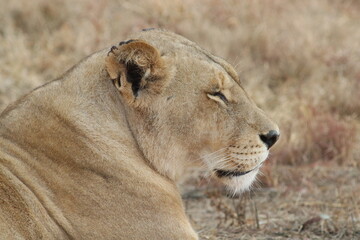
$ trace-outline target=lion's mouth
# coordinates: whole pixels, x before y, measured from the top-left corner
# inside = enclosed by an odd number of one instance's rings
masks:
[[[243,172],[237,171],[232,171],[226,170],[216,169],[214,170],[216,175],[220,178],[225,177],[236,177],[245,175],[249,173],[254,170],[254,169],[247,171]]]

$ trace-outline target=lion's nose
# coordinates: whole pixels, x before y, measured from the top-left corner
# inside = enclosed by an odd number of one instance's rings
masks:
[[[269,150],[276,142],[279,138],[280,134],[276,131],[274,130],[269,131],[267,134],[260,134],[260,138],[266,145]]]

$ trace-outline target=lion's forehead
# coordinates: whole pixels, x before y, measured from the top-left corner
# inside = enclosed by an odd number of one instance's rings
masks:
[[[201,53],[201,52],[205,51],[195,43],[177,34],[160,29],[153,29],[155,30],[138,32],[131,36],[131,39],[141,39],[149,43],[154,46],[162,52],[185,52],[189,51],[193,52],[197,52]],[[181,51],[177,50],[181,47]]]
[[[184,72],[190,72],[194,74],[199,74],[203,71],[209,71],[209,77],[201,80],[204,80],[210,81],[214,76],[218,77],[222,75],[216,74],[216,72],[222,72],[224,80],[221,88],[230,88],[235,84],[240,84],[240,81],[236,72],[231,64],[220,58],[215,56],[195,43],[180,35],[161,29],[152,29],[136,33],[129,38],[132,39],[140,39],[145,41],[157,48],[161,55],[173,56],[177,66],[183,65],[189,71],[181,71]],[[198,67],[202,64],[202,68]]]
[[[155,47],[159,50],[161,55],[170,55],[182,57],[190,57],[192,58],[206,61],[210,63],[217,63],[213,60],[214,56],[194,42],[180,35],[160,29],[154,29],[149,31],[144,31],[136,33],[129,38],[132,39],[140,39],[145,41]]]

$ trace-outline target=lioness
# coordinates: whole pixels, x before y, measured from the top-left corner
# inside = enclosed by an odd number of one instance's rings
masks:
[[[279,137],[278,127],[257,107],[245,92],[235,71],[227,62],[211,54],[185,38],[164,30],[150,30],[138,33],[116,46],[96,53],[86,58],[58,79],[40,87],[11,105],[0,116],[0,239],[182,239],[198,239],[188,220],[175,182],[189,165],[200,163],[230,188],[238,192],[248,188],[268,155],[268,150]]]

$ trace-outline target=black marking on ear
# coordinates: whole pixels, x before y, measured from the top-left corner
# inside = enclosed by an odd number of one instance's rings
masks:
[[[155,28],[146,28],[144,29],[140,30],[142,31],[149,31],[157,29]]]
[[[121,41],[119,44],[119,46],[126,44],[128,44],[132,42],[137,41],[135,40],[131,39],[127,41]]]
[[[127,82],[128,82],[132,84],[132,90],[135,97],[139,96],[138,95],[138,92],[140,88],[140,84],[142,77],[144,74],[143,70],[137,65],[134,63],[128,63],[126,64],[127,72],[127,78],[126,76]]]
[[[115,53],[112,51],[119,49],[115,46],[112,46],[110,50],[107,55],[108,57],[110,53],[114,53],[113,54]]]
[[[121,87],[120,75],[118,75],[117,78],[113,79],[112,80],[113,84],[117,87]]]

